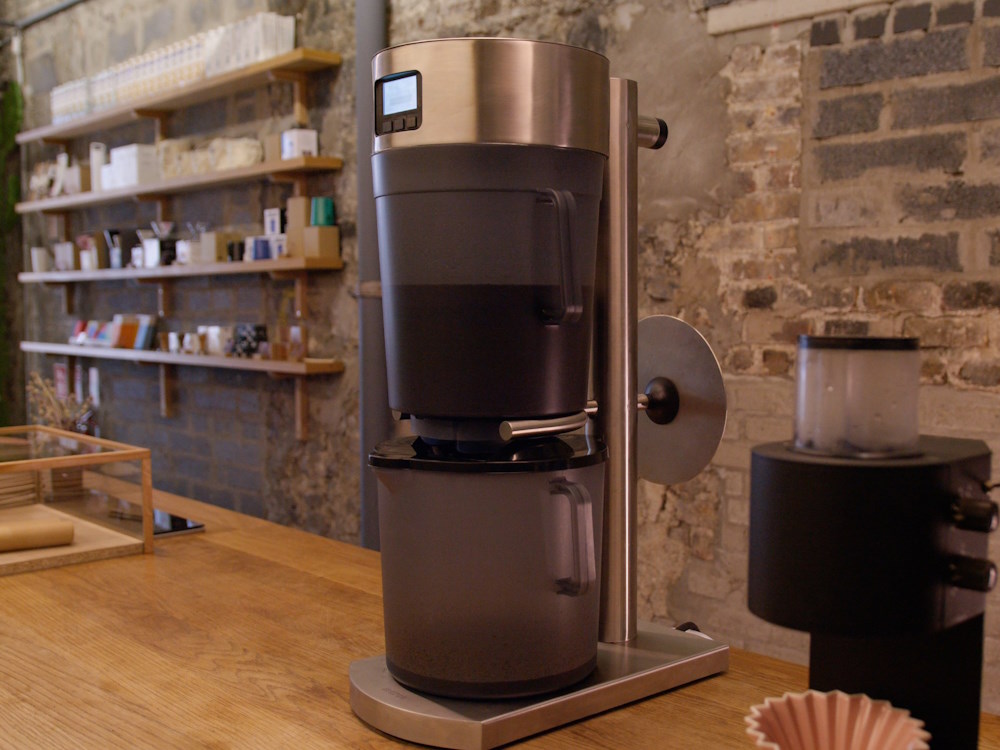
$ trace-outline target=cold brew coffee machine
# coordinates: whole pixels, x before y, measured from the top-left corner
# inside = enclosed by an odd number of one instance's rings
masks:
[[[390,407],[407,418],[412,434],[377,445],[369,458],[378,479],[386,654],[355,662],[350,669],[352,709],[371,726],[402,739],[449,748],[495,747],[723,671],[728,665],[728,646],[699,635],[636,622],[636,484],[638,473],[661,483],[683,482],[701,471],[714,454],[725,425],[725,394],[718,364],[701,335],[677,319],[660,316],[637,322],[637,148],[659,148],[667,138],[663,121],[638,116],[636,83],[611,77],[606,57],[562,44],[509,39],[427,40],[384,50],[373,59],[375,127],[372,163],[380,251]]]
[[[995,584],[997,572],[987,556],[987,534],[997,528],[998,508],[986,495],[991,453],[981,440],[918,435],[917,407],[920,361],[916,338],[801,337],[799,341],[794,441],[756,446],[752,456],[748,597],[750,610],[767,621],[811,633],[809,683],[813,689],[863,693],[905,709],[926,724],[934,749],[971,750],[977,747],[983,650],[983,618],[987,593]]]

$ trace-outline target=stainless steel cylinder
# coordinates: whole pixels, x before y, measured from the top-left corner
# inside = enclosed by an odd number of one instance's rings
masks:
[[[538,145],[590,150],[607,156],[608,142],[608,60],[597,53],[563,44],[516,39],[462,38],[420,41],[383,50],[373,58],[376,106],[374,153],[399,147],[484,143]],[[410,127],[406,117],[414,118]]]

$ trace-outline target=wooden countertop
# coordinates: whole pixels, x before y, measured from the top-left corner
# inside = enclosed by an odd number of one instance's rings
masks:
[[[157,491],[154,506],[206,522],[207,532],[157,541],[153,555],[134,556],[0,578],[0,748],[393,748],[405,745],[365,726],[349,708],[349,663],[384,652],[378,554]],[[753,747],[744,730],[743,717],[753,703],[807,686],[806,668],[734,649],[729,672],[526,740],[524,748],[640,748],[715,750]],[[1000,718],[984,715],[980,748],[1000,748]]]

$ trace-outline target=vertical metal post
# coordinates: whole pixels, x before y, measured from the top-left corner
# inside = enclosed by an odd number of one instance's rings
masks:
[[[606,643],[622,643],[632,640],[637,632],[636,594],[637,534],[636,486],[637,350],[638,285],[637,280],[637,84],[631,80],[610,78],[610,145],[601,206],[595,332],[595,387],[598,404],[598,424],[609,451],[606,473],[599,640]]]
[[[374,134],[374,97],[370,59],[387,44],[387,3],[383,0],[355,0],[357,165],[357,202],[360,375],[360,429],[361,517],[360,542],[364,547],[378,549],[380,545],[378,516],[377,481],[367,462],[368,452],[378,443],[392,435],[393,421],[388,405],[388,393],[383,326],[375,205],[371,169],[371,153]]]

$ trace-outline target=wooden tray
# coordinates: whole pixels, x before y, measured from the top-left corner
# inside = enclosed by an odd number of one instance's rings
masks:
[[[0,552],[0,576],[134,554],[143,553],[143,540],[98,525],[40,503],[0,509],[0,522],[7,522],[31,520],[56,520],[71,521],[74,525],[74,539],[70,545],[37,549]]]

